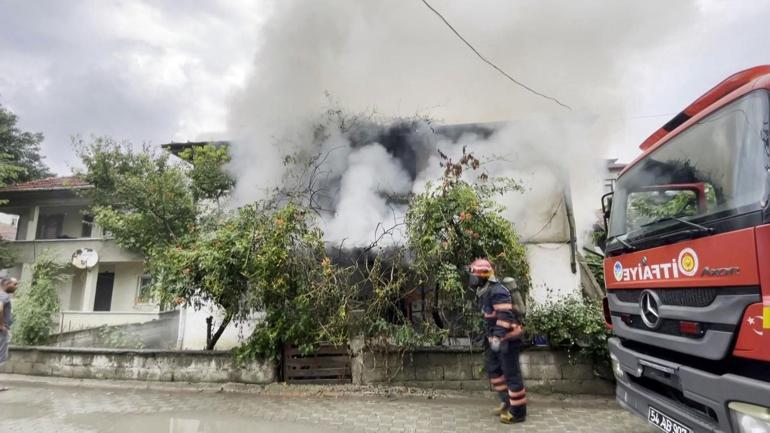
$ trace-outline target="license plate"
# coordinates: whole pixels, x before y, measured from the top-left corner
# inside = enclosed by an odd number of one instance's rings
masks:
[[[648,422],[666,433],[692,433],[692,430],[670,417],[664,414],[653,407],[649,407],[648,416]]]

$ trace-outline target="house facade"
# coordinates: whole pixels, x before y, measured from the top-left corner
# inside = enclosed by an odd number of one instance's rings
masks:
[[[119,247],[113,238],[103,232],[87,213],[89,202],[81,193],[89,187],[74,177],[57,177],[22,183],[0,189],[0,199],[7,202],[0,207],[0,211],[15,221],[15,235],[11,230],[4,234],[10,243],[17,263],[5,272],[23,282],[31,280],[33,264],[39,256],[46,254],[61,262],[71,262],[79,251],[90,250],[93,262],[82,269],[73,266],[70,274],[59,289],[61,311],[58,323],[58,331],[65,331],[88,328],[103,325],[146,322],[158,318],[159,309],[156,304],[143,302],[140,295],[143,287],[150,282],[144,272],[143,257],[139,254]]]
[[[0,201],[6,201],[0,208],[0,216],[5,223],[2,233],[3,240],[9,241],[15,257],[16,264],[0,273],[19,279],[22,283],[20,292],[23,296],[24,283],[31,281],[34,262],[44,253],[62,263],[79,262],[84,256],[82,251],[88,251],[89,263],[73,265],[65,281],[58,288],[61,311],[55,319],[54,332],[59,334],[105,326],[137,324],[147,324],[145,328],[133,326],[125,328],[137,333],[158,333],[158,323],[174,328],[172,332],[163,332],[164,335],[176,335],[175,341],[165,341],[163,348],[189,349],[194,350],[202,349],[206,346],[207,318],[213,316],[216,327],[222,315],[216,307],[207,303],[197,310],[189,308],[163,312],[157,303],[147,300],[142,291],[150,285],[150,277],[145,273],[144,258],[141,254],[120,247],[109,233],[104,232],[88,213],[90,202],[82,193],[91,187],[75,177],[55,177],[0,188]],[[218,342],[217,349],[228,349],[239,345],[248,335],[253,325],[230,324]]]

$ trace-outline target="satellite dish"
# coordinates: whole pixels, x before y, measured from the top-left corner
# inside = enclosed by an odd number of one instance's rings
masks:
[[[97,252],[92,249],[88,248],[78,249],[72,256],[72,265],[79,269],[91,269],[98,263],[99,259]]]

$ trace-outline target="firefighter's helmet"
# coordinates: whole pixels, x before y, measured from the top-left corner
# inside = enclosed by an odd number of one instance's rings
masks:
[[[475,260],[469,265],[468,270],[470,274],[479,277],[488,279],[494,275],[494,270],[492,264],[488,260],[481,258]]]

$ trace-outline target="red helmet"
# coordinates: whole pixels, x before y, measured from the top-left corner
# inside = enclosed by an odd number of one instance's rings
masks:
[[[475,260],[469,265],[468,270],[470,274],[479,277],[486,278],[491,278],[494,274],[494,270],[492,265],[489,261],[485,259],[480,258]]]

